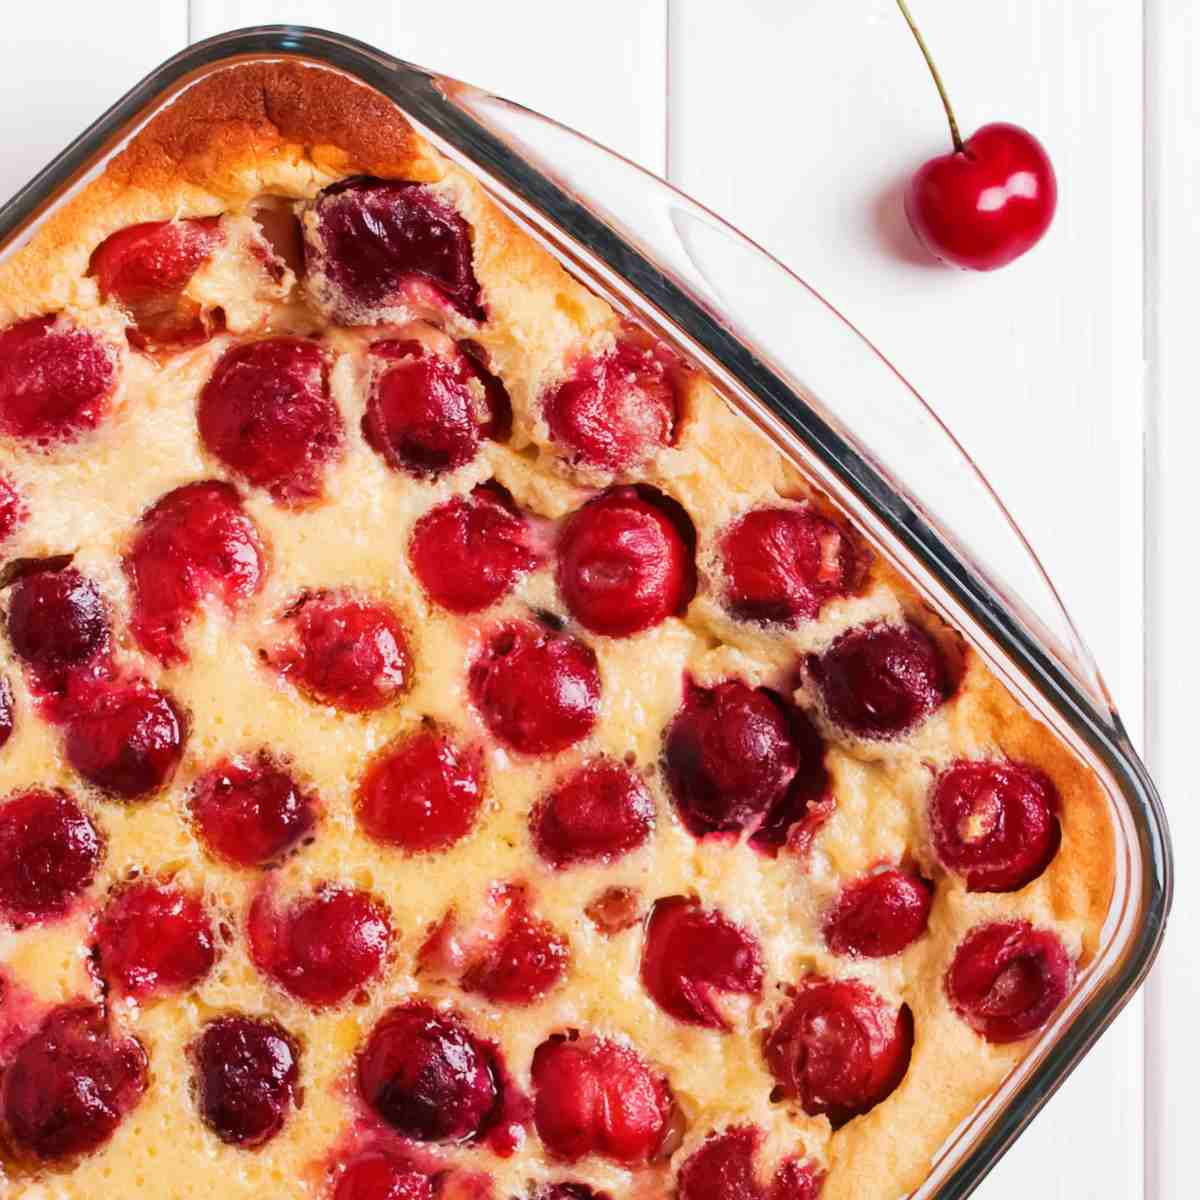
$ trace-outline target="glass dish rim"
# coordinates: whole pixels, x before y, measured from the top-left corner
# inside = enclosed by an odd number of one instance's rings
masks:
[[[449,104],[439,84],[444,78],[345,35],[298,25],[260,25],[225,33],[187,47],[158,66],[113,105],[0,208],[0,250],[51,205],[65,197],[85,169],[123,139],[192,76],[257,58],[294,58],[343,71],[392,99],[402,110],[460,150],[482,158],[488,170],[573,241],[585,247],[712,356],[873,515],[899,545],[973,619],[1110,774],[1128,808],[1137,835],[1142,871],[1141,920],[1117,967],[1097,988],[936,1192],[937,1200],[959,1200],[972,1192],[1113,1020],[1148,973],[1162,940],[1172,892],[1172,853],[1161,800],[1114,710],[1108,725],[1069,673],[1008,604],[845,437],[670,280],[641,249],[624,240],[569,192],[459,107]],[[855,326],[806,283],[799,281],[909,388],[913,390]]]

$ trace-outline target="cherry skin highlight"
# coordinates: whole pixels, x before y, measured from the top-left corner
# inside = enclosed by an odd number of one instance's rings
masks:
[[[305,596],[287,613],[285,622],[294,636],[267,652],[270,664],[316,702],[354,713],[375,711],[395,702],[411,685],[412,660],[405,631],[397,614],[385,605],[343,592],[318,592]]]
[[[527,755],[558,753],[589,735],[598,715],[601,683],[595,655],[588,645],[574,638],[528,622],[511,621],[494,629],[470,664],[468,679],[470,697],[493,735],[513,749]]]
[[[958,947],[945,981],[947,994],[958,1015],[979,1034],[992,1044],[1007,1044],[1031,1036],[1045,1024],[1064,1001],[1075,979],[1075,965],[1057,935],[1017,920],[981,925],[972,930]]]
[[[632,769],[612,759],[600,757],[589,760],[564,779],[534,806],[530,819],[531,834],[539,856],[552,867],[563,868],[584,863],[610,863],[641,846],[651,834],[655,819],[655,804],[642,778]]]
[[[140,349],[183,346],[204,340],[211,334],[215,320],[183,293],[195,272],[207,263],[223,239],[218,217],[139,223],[110,235],[93,253],[89,271],[97,278],[102,296],[124,307],[132,322],[126,333],[131,344]]]
[[[45,1164],[60,1164],[95,1150],[109,1140],[124,1118],[136,1107],[148,1085],[146,1054],[136,1039],[112,1034],[100,1009],[85,1003],[68,1004],[52,1010],[37,1030],[16,1051],[0,1080],[0,1121],[15,1152]]]
[[[448,733],[435,726],[425,726],[393,743],[369,768],[359,786],[356,803],[356,816],[361,827],[372,840],[414,853],[446,850],[464,837],[472,830],[484,795],[482,755],[477,748],[459,746]]]
[[[466,614],[482,611],[510,592],[522,575],[534,569],[541,558],[533,547],[528,522],[499,486],[480,485],[467,496],[458,496],[433,508],[415,524],[409,545],[409,557],[413,570],[430,599],[452,612]]]
[[[783,1096],[797,1099],[809,1115],[827,1115],[835,1129],[876,1106],[894,1091],[907,1071],[913,1043],[913,1018],[906,1004],[897,1011],[867,985],[851,978],[834,980],[810,974],[795,987],[792,1000],[764,1041],[764,1056]]]
[[[299,1077],[299,1046],[295,1039],[277,1023],[265,1017],[230,1015],[210,1022],[192,1047],[198,1106],[202,1120],[223,1143],[254,1150],[280,1133],[296,1100]]]
[[[763,1139],[762,1130],[752,1126],[738,1126],[710,1134],[682,1165],[678,1175],[678,1200],[818,1200],[825,1175],[813,1162],[788,1157],[780,1163],[769,1185],[760,1182],[755,1167],[755,1159]]]
[[[357,1059],[358,1088],[365,1102],[400,1135],[420,1142],[465,1142],[483,1135],[500,1103],[500,1087],[493,1056],[456,1014],[413,1001],[389,1010],[376,1025]]]
[[[89,711],[74,714],[66,725],[65,756],[72,767],[87,781],[107,795],[122,800],[138,800],[159,791],[171,779],[183,753],[185,733],[183,720],[173,701],[166,694],[142,682],[106,688],[97,695]]]
[[[552,1156],[572,1163],[592,1153],[629,1166],[648,1162],[659,1150],[667,1133],[673,1100],[667,1081],[628,1046],[597,1037],[572,1040],[554,1036],[539,1046],[533,1057],[534,1120],[540,1138]]]
[[[863,738],[890,739],[908,732],[942,705],[954,691],[949,669],[937,644],[925,631],[909,623],[899,626],[877,623],[850,629],[835,640],[823,654],[808,656],[808,670],[817,687],[830,722]]]
[[[316,824],[318,808],[315,797],[303,791],[292,775],[265,750],[254,757],[227,760],[210,769],[196,784],[190,802],[192,817],[201,840],[212,854],[235,865],[247,867],[266,866],[281,859],[309,834]]]
[[[927,161],[912,177],[905,193],[905,211],[917,237],[930,253],[944,262],[966,269],[988,272],[1008,264],[1035,246],[1050,226],[1057,207],[1057,183],[1052,164],[1042,144],[1030,132],[1014,124],[1000,122],[983,125],[955,151]]]
[[[741,620],[780,624],[791,627],[816,619],[827,602],[852,591],[859,571],[859,554],[851,537],[837,524],[809,507],[756,508],[738,519],[721,534],[719,546],[724,577],[723,602],[730,613]]]
[[[204,600],[212,599],[231,612],[262,587],[266,571],[266,556],[256,526],[244,512],[237,491],[227,483],[204,481],[182,486],[164,495],[144,514],[123,565],[133,591],[132,631],[140,646],[167,665],[185,661],[182,637],[185,627]]]
[[[944,867],[963,876],[970,892],[1004,892],[1018,890],[1039,876],[1056,854],[1061,840],[1058,793],[1050,779],[1034,767],[1014,762],[959,760],[939,774],[931,795],[929,815],[935,851]]]
[[[714,909],[704,909],[698,900],[677,896],[656,901],[647,924],[640,968],[642,983],[659,1006],[675,1019],[688,1024],[724,1031],[731,1030],[730,1021],[722,1010],[721,996],[760,996],[764,975],[761,950],[755,937]]]
[[[433,1178],[401,1158],[384,1151],[370,1151],[360,1155],[346,1164],[339,1177],[332,1200],[434,1200],[435,1188]]]
[[[17,928],[63,915],[93,881],[103,853],[103,839],[77,802],[64,792],[34,789],[13,794],[0,805],[0,917]]]
[[[683,614],[695,590],[695,571],[691,549],[664,505],[655,503],[631,487],[613,488],[590,501],[566,520],[558,540],[557,584],[569,611],[584,626],[596,634],[623,638],[660,624],[670,616]]]
[[[673,364],[664,348],[644,345],[645,338],[622,335],[610,353],[581,358],[568,377],[545,398],[542,409],[552,437],[578,466],[614,473],[632,470],[675,441],[679,417],[679,404],[672,375]]]
[[[846,885],[824,920],[823,931],[827,946],[834,954],[852,957],[882,958],[900,953],[925,933],[932,903],[932,886],[917,874],[898,868],[891,868],[862,877]]]
[[[212,924],[200,896],[177,886],[147,881],[140,881],[121,886],[109,899],[96,924],[95,937],[99,970],[109,987],[118,994],[142,1000],[191,987],[206,975],[215,961],[216,953]]]
[[[65,318],[49,316],[29,319],[0,330],[0,434],[42,447],[74,441],[97,427],[108,412],[116,378],[116,352],[95,334],[75,326]]]
[[[234,346],[222,355],[198,399],[197,422],[205,448],[246,483],[263,488],[282,506],[299,506],[322,498],[327,467],[340,456],[344,437],[342,418],[329,390],[327,353],[314,341],[290,337],[275,337]]]
[[[486,317],[473,267],[470,227],[451,205],[426,184],[355,177],[326,188],[315,201],[315,227],[306,228],[305,255],[310,275],[310,287],[315,285],[319,300],[342,324],[378,324],[388,310],[433,296],[470,320],[481,321]]]
[[[247,921],[251,957],[257,967],[290,994],[313,1007],[335,1005],[379,975],[391,947],[392,933],[390,921],[383,906],[366,892],[326,885],[280,912],[267,891],[260,892],[251,906]]]

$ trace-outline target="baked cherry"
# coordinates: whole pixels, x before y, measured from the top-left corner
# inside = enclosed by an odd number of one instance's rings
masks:
[[[132,630],[141,647],[167,664],[184,661],[182,634],[187,623],[206,598],[216,600],[229,612],[261,588],[266,570],[266,557],[256,526],[244,512],[237,491],[226,482],[202,481],[185,485],[162,496],[142,517],[123,566],[133,591]]]
[[[467,222],[432,188],[424,184],[355,177],[327,187],[312,205],[313,215],[305,224],[305,251],[310,284],[323,307],[344,324],[372,324],[395,317],[394,309],[432,300],[448,304],[470,320],[481,321],[486,317],[472,261],[471,232]]]
[[[971,931],[957,949],[945,981],[948,997],[957,1014],[986,1040],[999,1045],[1025,1039],[1041,1028],[1065,1000],[1075,978],[1075,965],[1060,939],[1053,933],[1019,920],[981,925]]]
[[[970,892],[1001,892],[1019,890],[1043,872],[1056,853],[1060,843],[1059,796],[1048,776],[1032,766],[1008,761],[977,761],[959,760],[941,772],[933,786],[929,816],[935,852],[944,867],[963,876]]]
[[[544,1186],[531,1194],[530,1200],[611,1200],[609,1193],[596,1191],[591,1185],[572,1181],[565,1181]]]
[[[360,1154],[343,1167],[332,1200],[433,1200],[435,1194],[434,1179],[406,1160],[386,1151],[376,1150]]]
[[[417,339],[378,341],[370,349],[373,370],[362,428],[367,442],[391,468],[421,478],[433,478],[471,463],[483,439],[495,436],[497,428],[511,423],[510,415],[493,411],[488,394],[467,357],[451,345],[445,354]]]
[[[697,899],[675,896],[656,901],[647,924],[640,968],[642,982],[653,999],[667,1013],[681,1022],[722,1031],[733,1028],[722,1004],[722,997],[739,995],[755,998],[761,996],[764,974],[762,955],[756,938],[715,909],[704,909]]]
[[[655,805],[642,778],[631,768],[610,758],[595,757],[577,768],[534,806],[529,822],[536,852],[555,869],[586,863],[609,863],[642,845],[654,829]]]
[[[49,316],[25,320],[0,331],[0,433],[41,446],[73,441],[98,426],[108,410],[116,379],[116,353],[95,334],[72,324],[66,318]]]
[[[68,689],[70,676],[107,659],[110,643],[110,620],[108,606],[93,581],[72,567],[56,567],[56,560],[47,560],[43,566],[21,576],[10,588],[7,624],[9,639],[16,656],[32,669],[37,684],[47,692],[62,692]]]
[[[313,893],[279,912],[269,892],[261,891],[251,905],[247,921],[250,955],[257,967],[295,997],[315,1007],[337,1004],[380,973],[390,949],[392,934],[390,920],[384,907],[368,893],[344,887],[323,884]]]
[[[60,1163],[95,1150],[110,1139],[122,1121],[137,1105],[147,1087],[147,1057],[137,1039],[112,1033],[101,1009],[83,1002],[57,1007],[46,1016],[37,1030],[18,1048],[5,1069],[0,1087],[0,1112],[8,1141],[18,1154],[45,1163]]]
[[[462,839],[473,827],[484,795],[482,755],[477,748],[461,746],[444,729],[428,724],[399,739],[371,764],[359,785],[356,802],[356,816],[365,833],[374,840],[413,853],[445,850]]]
[[[67,723],[64,742],[66,760],[88,782],[109,796],[123,800],[140,799],[158,791],[171,779],[182,755],[185,735],[183,719],[171,698],[161,691],[141,681],[108,687],[98,692],[89,708],[71,715]]]
[[[600,933],[606,936],[613,936],[638,924],[642,915],[639,891],[629,887],[615,885],[605,889],[595,896],[585,907],[585,914]]]
[[[941,706],[954,690],[949,668],[936,642],[923,630],[909,622],[902,625],[875,623],[850,629],[838,637],[823,654],[808,656],[808,670],[817,687],[830,722],[863,738],[890,739],[907,732]]]
[[[558,538],[557,582],[570,613],[591,632],[614,637],[627,636],[656,626],[670,616],[683,614],[695,591],[694,534],[683,510],[649,488],[620,487],[608,490],[587,503],[566,521]]]
[[[62,915],[93,882],[104,848],[101,835],[76,801],[64,792],[32,789],[14,794],[0,804],[0,916],[17,927]]]
[[[225,760],[208,771],[196,784],[190,800],[191,813],[198,834],[211,853],[234,864],[247,867],[266,866],[282,858],[308,835],[316,823],[318,807],[315,797],[303,790],[290,773],[265,750],[256,755]]]
[[[8,477],[0,475],[0,543],[6,541],[24,521],[28,514],[25,502],[18,488]]]
[[[512,749],[525,754],[554,754],[574,744],[590,734],[599,711],[601,680],[594,652],[582,641],[531,622],[511,621],[497,627],[489,634],[470,665],[468,682],[471,699],[493,734]]]
[[[679,405],[673,373],[676,367],[665,347],[646,343],[646,338],[627,332],[619,336],[612,351],[579,359],[568,377],[543,400],[543,412],[552,438],[560,444],[575,464],[611,473],[632,470],[675,441],[679,419]]]
[[[14,706],[12,689],[7,677],[0,675],[0,749],[7,743],[14,731]]]
[[[126,333],[131,344],[141,349],[153,346],[179,346],[204,340],[213,331],[214,319],[183,293],[195,272],[207,262],[223,239],[218,217],[140,223],[111,234],[93,253],[89,271],[96,276],[102,296],[119,304],[128,313],[132,322]]]
[[[489,356],[485,348],[472,340],[467,339],[456,342],[457,348],[463,356],[463,364],[470,376],[477,380],[482,388],[488,420],[484,428],[484,436],[498,442],[507,441],[512,432],[512,407],[511,398],[502,379],[491,371]]]
[[[96,953],[99,970],[109,987],[120,994],[140,1000],[170,992],[188,989],[205,976],[215,961],[216,953],[212,924],[199,895],[173,884],[142,880],[119,886],[109,898],[95,925]]]
[[[229,1015],[210,1022],[192,1047],[196,1086],[195,1095],[202,1120],[222,1142],[252,1150],[271,1140],[280,1132],[298,1095],[300,1046],[282,1026],[267,1017]]]
[[[844,887],[823,922],[824,940],[832,953],[844,956],[878,958],[900,953],[925,932],[932,903],[932,887],[927,881],[909,870],[893,867],[870,874],[854,881]]]
[[[378,1022],[357,1059],[357,1081],[362,1098],[389,1125],[402,1136],[421,1142],[461,1142],[477,1138],[486,1130],[501,1100],[497,1069],[491,1050],[473,1035],[459,1016],[415,1000],[389,1010]]]
[[[272,337],[235,346],[224,352],[199,396],[197,416],[200,435],[205,447],[236,475],[250,484],[266,489],[276,502],[291,507],[321,498],[326,467],[341,454],[344,432],[341,415],[330,393],[328,355],[316,341],[292,337]]]
[[[786,1158],[779,1164],[769,1185],[761,1182],[755,1167],[755,1158],[763,1140],[762,1130],[752,1126],[738,1126],[710,1134],[680,1167],[677,1179],[679,1200],[818,1200],[825,1174],[813,1162],[795,1157]]]
[[[687,680],[683,703],[665,732],[664,743],[665,777],[679,816],[695,837],[748,830],[762,849],[775,849],[785,841],[790,827],[803,817],[808,804],[827,790],[821,741],[803,714],[790,710],[775,693],[731,679],[706,689]]]
[[[722,532],[719,543],[723,576],[723,602],[732,615],[743,620],[774,623],[792,627],[817,617],[825,603],[853,590],[859,570],[859,554],[852,539],[842,527],[808,506],[753,508]]]
[[[533,1056],[534,1123],[545,1147],[555,1157],[572,1162],[592,1153],[626,1165],[645,1163],[655,1156],[664,1141],[672,1108],[672,1093],[665,1079],[629,1047],[610,1040],[592,1037],[570,1040],[557,1035],[542,1043]]]
[[[321,591],[307,594],[289,609],[284,620],[293,635],[266,652],[269,663],[313,700],[349,712],[375,711],[396,701],[411,685],[412,663],[407,637],[398,615],[388,606],[350,593]]]
[[[512,589],[521,576],[537,567],[540,557],[533,545],[529,524],[499,485],[487,484],[476,487],[469,495],[452,498],[429,511],[415,524],[409,543],[409,558],[416,576],[432,601],[453,612],[463,614],[478,612],[497,602]]]
[[[896,1009],[864,983],[854,979],[832,979],[810,974],[795,987],[790,1003],[764,1041],[764,1054],[768,1067],[778,1082],[777,1097],[797,1099],[808,1115],[826,1115],[835,1129],[879,1104],[893,1092],[907,1072],[913,1041],[913,1018],[907,1004]]]
[[[538,1001],[557,985],[565,973],[569,958],[569,943],[553,926],[530,912],[527,891],[519,886],[507,886],[494,890],[493,903],[504,913],[499,935],[480,945],[478,953],[471,954],[459,984],[465,991],[479,993],[496,1003],[527,1005]]]

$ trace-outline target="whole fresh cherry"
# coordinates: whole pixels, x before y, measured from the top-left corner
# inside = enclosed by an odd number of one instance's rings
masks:
[[[947,115],[954,147],[952,152],[929,160],[915,172],[905,192],[905,212],[916,236],[931,253],[943,261],[965,269],[987,271],[1004,266],[1030,250],[1048,230],[1057,206],[1057,182],[1050,159],[1040,142],[1024,128],[1005,122],[988,123],[964,141],[937,68],[903,0],[896,0],[929,67]]]

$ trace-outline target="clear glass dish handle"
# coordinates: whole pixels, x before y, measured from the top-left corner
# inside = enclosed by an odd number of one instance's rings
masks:
[[[535,112],[451,79],[437,81],[444,97],[525,158],[649,260],[761,362],[766,364],[850,443],[1006,605],[1012,614],[1076,681],[1106,726],[1115,724],[1115,710],[1095,663],[1034,551],[984,476],[941,420],[867,338],[802,279],[715,214],[649,172],[581,134]],[[505,187],[500,196],[535,231],[552,238],[546,219]]]

